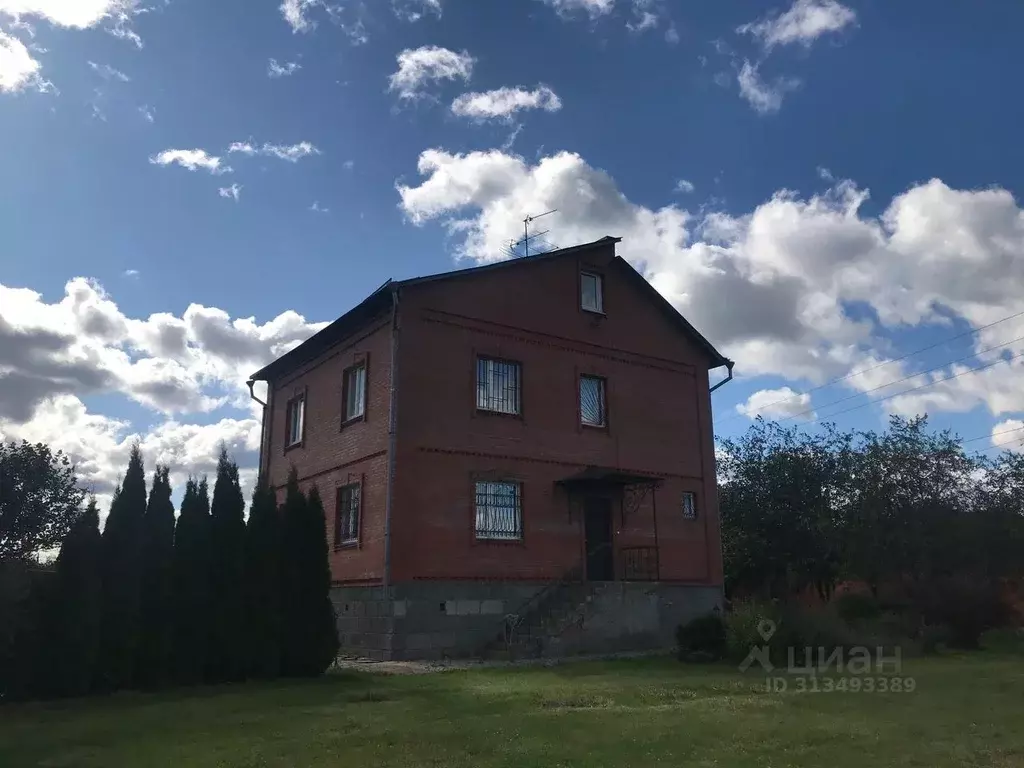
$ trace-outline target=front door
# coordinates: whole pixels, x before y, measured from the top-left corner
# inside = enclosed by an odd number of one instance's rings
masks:
[[[614,581],[614,562],[612,544],[612,513],[611,500],[606,497],[591,497],[586,499],[584,513],[586,560],[586,578],[591,581]]]

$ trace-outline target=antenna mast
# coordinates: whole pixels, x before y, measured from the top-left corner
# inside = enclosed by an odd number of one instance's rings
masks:
[[[538,233],[530,234],[529,229],[531,223],[537,219],[557,212],[557,209],[553,209],[544,213],[534,216],[526,216],[523,221],[524,225],[524,237],[519,242],[523,243],[525,251],[525,257],[530,256],[530,242],[531,240],[549,233],[550,229]],[[512,243],[514,245],[519,243]]]

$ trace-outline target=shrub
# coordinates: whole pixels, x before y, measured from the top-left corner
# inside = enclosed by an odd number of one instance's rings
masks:
[[[946,625],[949,629],[949,645],[958,649],[973,650],[980,648],[980,637],[986,630],[1001,626],[1008,620],[1010,613],[998,585],[983,579],[966,576],[941,578],[916,586],[912,591],[912,597],[916,608],[927,625]]]
[[[724,621],[725,635],[725,649],[728,657],[738,661],[744,659],[753,648],[764,645],[766,641],[761,635],[762,621],[772,621],[777,629],[780,622],[780,611],[775,604],[751,601],[734,603],[732,609],[726,616]]]
[[[699,661],[707,661],[720,659],[726,652],[726,636],[725,627],[720,617],[714,614],[710,614],[693,619],[685,625],[678,626],[676,633],[678,651],[680,660]]]
[[[876,599],[870,595],[859,593],[845,593],[837,598],[833,604],[836,612],[845,622],[852,623],[876,619],[881,615],[881,607]]]

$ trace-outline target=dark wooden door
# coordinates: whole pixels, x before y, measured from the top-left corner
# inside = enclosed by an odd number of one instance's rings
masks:
[[[612,510],[610,498],[602,497],[591,497],[586,500],[584,515],[586,559],[586,579],[593,581],[614,581],[614,563],[612,543]]]

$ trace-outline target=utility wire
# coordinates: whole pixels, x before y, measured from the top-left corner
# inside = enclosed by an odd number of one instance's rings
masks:
[[[805,423],[813,423],[825,418],[829,419],[870,405],[882,402],[907,394],[934,386],[969,374],[973,374],[994,366],[1002,362],[1006,362],[1024,356],[1024,350],[1005,358],[1001,358],[990,363],[952,375],[905,390],[882,397],[845,409],[829,414],[824,417],[817,417]],[[882,386],[890,386],[896,382]]]
[[[820,408],[827,408],[862,396],[883,389],[941,370],[950,365],[974,358],[991,351],[1002,348],[1014,343],[1024,340],[1024,335],[1006,342],[992,346],[960,358],[945,362],[940,365],[924,371],[914,373],[904,377],[840,399],[824,405],[802,411],[779,420],[783,422],[813,413]],[[1003,357],[991,363],[973,370],[982,370],[1005,360]],[[931,383],[936,384],[949,379],[941,379]],[[1021,354],[1016,354],[1007,359],[1013,359]],[[819,419],[811,419],[812,422]],[[766,407],[758,410],[763,411]]]
[[[855,371],[804,391],[786,397],[768,404],[760,410],[764,410],[814,392],[894,363],[900,362],[914,356],[943,346],[955,340],[976,334],[1000,324],[1019,317],[1024,316],[1024,310],[988,324],[947,338],[931,345],[914,350],[894,359],[885,361],[869,367]],[[741,414],[734,414],[729,418],[738,418]]]

